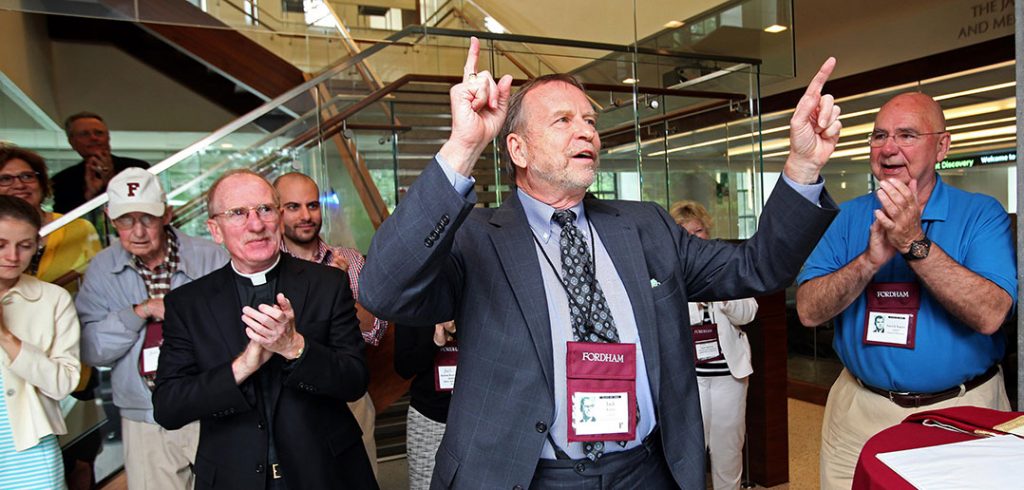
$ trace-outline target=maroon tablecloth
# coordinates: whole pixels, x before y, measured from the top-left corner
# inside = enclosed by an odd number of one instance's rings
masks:
[[[979,437],[950,430],[922,425],[922,420],[928,418],[938,419],[965,429],[972,428],[986,430],[999,423],[1024,415],[1020,412],[1003,412],[977,407],[957,407],[941,410],[927,411],[909,416],[900,424],[886,429],[869,439],[860,455],[853,480],[853,490],[893,490],[913,489],[915,488],[876,457],[879,453],[927,447],[970,440]]]

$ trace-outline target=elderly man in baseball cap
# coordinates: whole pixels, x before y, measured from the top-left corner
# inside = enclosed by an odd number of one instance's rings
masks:
[[[151,398],[162,340],[163,298],[170,290],[192,281],[226,264],[228,257],[222,248],[207,240],[191,237],[171,226],[172,212],[157,176],[142,168],[128,168],[112,178],[107,187],[108,204],[106,211],[117,232],[119,240],[98,254],[90,264],[76,302],[82,326],[81,354],[84,363],[112,367],[113,399],[121,414],[125,466],[130,489],[194,488],[194,480],[190,466],[194,461],[199,435],[198,422],[174,431],[165,430],[154,422]]]

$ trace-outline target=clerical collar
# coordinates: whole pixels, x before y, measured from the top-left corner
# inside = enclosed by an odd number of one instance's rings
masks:
[[[234,262],[231,260],[231,266],[235,273],[250,280],[253,286],[258,286],[268,283],[267,276],[279,263],[281,255],[279,253],[278,256],[274,263],[265,270],[253,273],[242,273],[236,268]]]

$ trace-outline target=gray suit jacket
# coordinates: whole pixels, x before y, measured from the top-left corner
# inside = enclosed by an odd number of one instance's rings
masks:
[[[524,211],[515,194],[498,209],[474,208],[475,195],[465,199],[452,188],[436,161],[428,167],[375,236],[361,278],[360,303],[380,317],[407,324],[429,324],[454,318],[459,328],[459,368],[445,435],[437,454],[432,486],[436,488],[528,488],[554,416],[552,340],[539,260]],[[823,209],[811,204],[786,184],[779,184],[766,206],[756,236],[739,245],[696,239],[685,232],[655,203],[585,200],[587,216],[603,242],[623,282],[635,314],[658,419],[666,460],[677,483],[683,488],[704,489],[704,440],[692,353],[687,302],[750,297],[788,286],[838,210],[827,194],[822,194]]]

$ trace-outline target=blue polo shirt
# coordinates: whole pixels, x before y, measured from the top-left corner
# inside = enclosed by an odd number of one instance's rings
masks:
[[[984,372],[1004,356],[1006,335],[1001,331],[989,336],[979,334],[947,312],[922,284],[921,305],[916,326],[916,344],[913,349],[863,344],[867,300],[864,292],[835,319],[836,331],[833,345],[846,368],[867,384],[892,391],[935,392],[950,388]],[[1016,260],[1008,215],[997,201],[989,196],[967,192],[948,186],[936,174],[936,184],[922,214],[922,226],[930,239],[958,263],[1001,287],[1016,301]],[[799,283],[832,273],[849,263],[866,249],[875,210],[881,206],[873,192],[840,205],[841,211],[805,264],[798,278]],[[873,277],[873,282],[903,282],[918,281],[902,256],[897,255]]]

